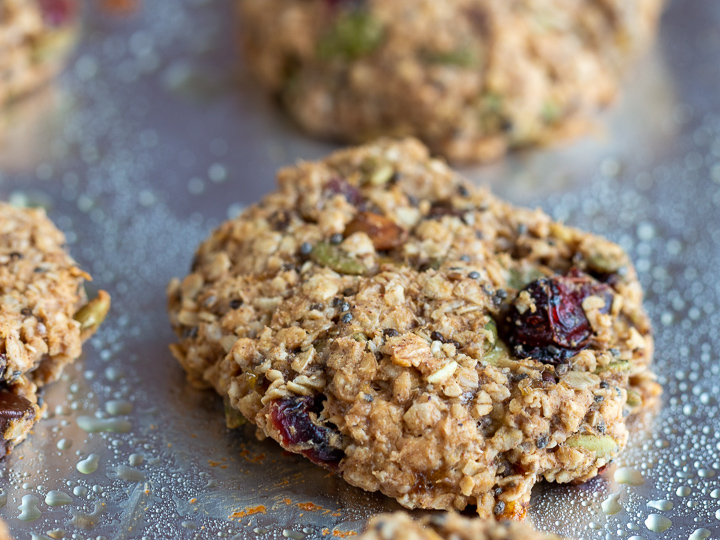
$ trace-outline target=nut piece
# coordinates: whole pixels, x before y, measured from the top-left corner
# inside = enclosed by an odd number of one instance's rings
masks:
[[[110,296],[106,291],[100,290],[96,298],[87,303],[86,305],[76,312],[73,318],[81,324],[81,340],[85,340],[95,333],[104,320],[110,308],[111,302]]]
[[[343,235],[346,237],[357,232],[362,232],[368,235],[377,251],[388,250],[398,247],[403,244],[407,236],[407,232],[390,219],[384,216],[369,212],[361,212],[347,225]]]

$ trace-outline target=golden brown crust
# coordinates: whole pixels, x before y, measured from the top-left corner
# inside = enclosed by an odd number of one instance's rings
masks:
[[[40,0],[3,0],[0,6],[0,109],[14,99],[39,87],[54,75],[60,68],[74,40],[76,29],[75,0],[62,0],[56,4],[67,4],[68,13],[72,15],[66,20],[54,21],[43,13]]]
[[[526,525],[513,521],[498,522],[494,520],[470,519],[453,512],[440,515],[427,516],[417,520],[412,519],[407,513],[401,512],[386,514],[374,517],[369,521],[365,532],[359,536],[357,540],[518,540],[561,540],[559,536],[537,532]]]
[[[82,284],[91,277],[80,269],[64,249],[65,237],[45,215],[44,210],[19,208],[0,202],[0,322],[0,400],[3,404],[0,408],[1,429],[8,449],[23,440],[32,426],[40,417],[41,409],[38,405],[37,392],[38,388],[57,379],[65,365],[80,356],[82,343],[97,327],[97,323],[91,328],[74,318],[81,309],[87,310],[101,303],[105,309],[103,317],[109,307],[109,296],[103,290],[97,299],[88,303]]]
[[[658,22],[663,0],[393,0],[368,0],[361,2],[330,2],[323,0],[239,0],[241,19],[244,24],[246,57],[261,83],[280,98],[292,117],[311,134],[360,143],[380,135],[420,137],[433,151],[456,161],[485,161],[498,158],[510,148],[551,142],[586,132],[597,112],[615,98],[621,74],[630,61],[650,42]]]
[[[533,485],[541,478],[559,482],[584,481],[596,475],[628,442],[624,416],[658,389],[649,370],[653,342],[635,271],[623,250],[606,240],[556,223],[540,211],[514,207],[467,183],[416,141],[386,141],[338,152],[319,162],[305,163],[279,171],[279,189],[219,228],[198,248],[191,275],[169,284],[169,316],[181,340],[171,348],[195,384],[213,386],[224,397],[234,424],[238,412],[288,449],[337,471],[351,484],[390,495],[407,507],[447,509],[476,505],[480,514],[522,519]],[[514,346],[511,312],[538,309],[527,292],[529,285],[567,279],[575,273],[593,290],[577,309],[591,335],[580,345],[550,360],[540,360]],[[629,376],[645,385],[640,393]]]

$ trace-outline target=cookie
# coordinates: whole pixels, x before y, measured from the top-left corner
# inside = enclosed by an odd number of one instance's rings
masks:
[[[464,0],[337,0],[239,0],[247,62],[263,86],[278,98],[297,123],[312,135],[360,143],[381,135],[420,137],[434,152],[456,161],[486,161],[498,158],[512,148],[542,144],[579,135],[593,125],[592,118],[617,95],[620,77],[630,60],[649,43],[656,29],[663,0],[552,0],[548,1]]]
[[[454,512],[450,512],[446,514],[426,517],[416,521],[403,511],[374,517],[370,520],[364,533],[359,536],[357,540],[510,540],[561,540],[559,536],[540,533],[525,525],[514,521],[503,521],[472,519],[465,518]]]
[[[52,77],[60,68],[74,40],[79,9],[76,0],[3,0],[0,6],[0,108],[18,97],[35,89]]]
[[[109,309],[110,299],[106,292],[100,291],[97,298],[88,303],[82,283],[91,277],[80,269],[64,249],[65,237],[40,210],[19,208],[0,202],[0,325],[0,430],[3,436],[0,454],[4,455],[25,438],[32,426],[39,418],[43,408],[38,392],[41,387],[57,379],[65,365],[75,360],[81,353],[81,345],[98,327]]]
[[[229,426],[246,419],[289,451],[301,454],[366,490],[382,492],[410,508],[461,509],[474,504],[480,516],[522,517],[536,481],[581,482],[596,476],[627,444],[626,416],[660,392],[650,370],[653,346],[650,324],[642,306],[642,292],[630,260],[619,246],[599,237],[557,223],[541,211],[514,207],[473,186],[413,139],[398,142],[386,140],[332,154],[321,162],[304,162],[278,172],[278,189],[236,218],[221,225],[198,249],[189,276],[169,283],[170,320],[180,339],[171,349],[194,383],[213,387],[225,398]]]

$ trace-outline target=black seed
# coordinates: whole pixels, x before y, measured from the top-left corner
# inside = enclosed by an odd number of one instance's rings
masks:
[[[343,237],[341,233],[336,233],[332,235],[330,239],[330,243],[335,245],[339,244],[343,241]]]
[[[21,311],[21,315],[25,316],[23,317],[28,317],[32,315],[32,310],[29,308],[23,308]]]
[[[40,267],[36,267],[35,269],[34,267],[34,272],[37,273],[41,273],[46,272],[46,270]]]
[[[620,350],[617,348],[612,348],[608,351],[615,357],[616,357],[620,355]]]
[[[461,185],[459,185],[458,188],[458,193],[463,197],[467,197],[469,194],[469,192],[465,186]]]
[[[385,337],[395,337],[399,335],[398,331],[392,328],[382,330]]]
[[[303,242],[300,247],[300,250],[301,254],[305,255],[309,255],[312,251],[312,245],[308,242]]]
[[[17,260],[24,258],[23,257],[23,255],[21,253],[17,252],[12,252],[9,254],[10,260],[14,261]]]
[[[503,289],[498,289],[495,294],[502,299],[508,298],[507,297],[507,291],[506,291]]]
[[[475,234],[476,239],[482,240],[484,237],[483,233],[480,231],[476,231]]]
[[[541,435],[536,442],[536,447],[539,449],[543,449],[547,446],[548,442],[548,438],[547,435]]]
[[[471,271],[468,275],[469,278],[472,279],[479,279],[480,275],[477,271]]]
[[[234,310],[237,309],[242,306],[243,302],[242,300],[238,299],[234,299],[230,301],[230,308]]]
[[[313,303],[315,304],[311,304],[309,308],[312,311],[321,311],[324,309],[324,305],[320,303]]]
[[[526,373],[520,373],[512,376],[512,379],[517,382],[528,378],[530,376]]]
[[[600,395],[595,395],[594,398],[595,403],[600,403],[604,401],[604,396]]]
[[[183,329],[183,337],[190,338],[194,338],[196,337],[198,332],[198,328],[196,327],[192,327],[188,328]]]
[[[606,426],[604,422],[601,420],[600,420],[597,425],[596,427],[598,431],[602,434],[605,434],[606,430]]]
[[[401,178],[401,174],[399,172],[395,171],[390,178],[388,182],[389,184],[393,184],[397,183],[400,179]]]
[[[601,387],[599,388],[605,389],[609,388],[610,385],[609,384],[607,381],[601,381],[599,386]]]
[[[523,235],[527,234],[528,230],[528,229],[526,224],[521,224],[517,226],[517,231],[519,235]]]
[[[373,402],[374,400],[373,396],[369,394],[365,393],[364,395],[363,393],[363,399],[367,402]]]
[[[347,312],[350,310],[350,306],[349,303],[345,302],[342,302],[339,307],[340,307],[341,312]]]
[[[502,514],[505,509],[505,502],[503,501],[499,501],[495,506],[493,511],[495,515],[499,515]]]
[[[470,262],[471,258],[467,255],[461,255],[460,258],[460,260],[467,263],[468,262]]]
[[[349,323],[351,320],[352,322],[353,317],[352,313],[349,313],[349,312],[342,315],[341,320],[344,323]]]
[[[434,341],[440,341],[441,343],[445,343],[446,341],[445,337],[439,332],[435,331],[434,330],[431,334],[431,339]]]

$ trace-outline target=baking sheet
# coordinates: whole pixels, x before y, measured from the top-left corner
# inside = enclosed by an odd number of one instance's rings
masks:
[[[126,539],[161,538],[310,538],[353,535],[371,514],[400,507],[389,498],[360,491],[298,457],[285,454],[273,442],[256,442],[251,428],[226,431],[219,398],[189,387],[166,346],[174,339],[165,314],[164,286],[172,276],[184,276],[195,248],[214,226],[273,188],[277,166],[321,156],[335,147],[303,137],[256,87],[238,59],[231,3],[226,0],[147,0],[139,11],[124,15],[86,6],[84,35],[74,58],[55,86],[37,94],[4,122],[5,132],[0,148],[0,196],[22,204],[42,204],[67,235],[71,253],[96,278],[90,288],[108,288],[115,302],[109,319],[85,347],[85,355],[45,394],[49,415],[0,468],[0,512],[18,538]],[[471,178],[518,204],[541,206],[554,217],[616,240],[632,254],[647,293],[647,307],[656,329],[656,366],[665,390],[662,407],[637,421],[629,448],[603,476],[580,486],[541,485],[535,492],[528,518],[541,528],[577,538],[698,539],[720,537],[720,427],[717,402],[720,383],[720,5],[714,0],[672,2],[664,18],[659,43],[627,78],[625,100],[602,117],[604,127],[596,136],[566,147],[523,154],[497,164],[466,170]]]

